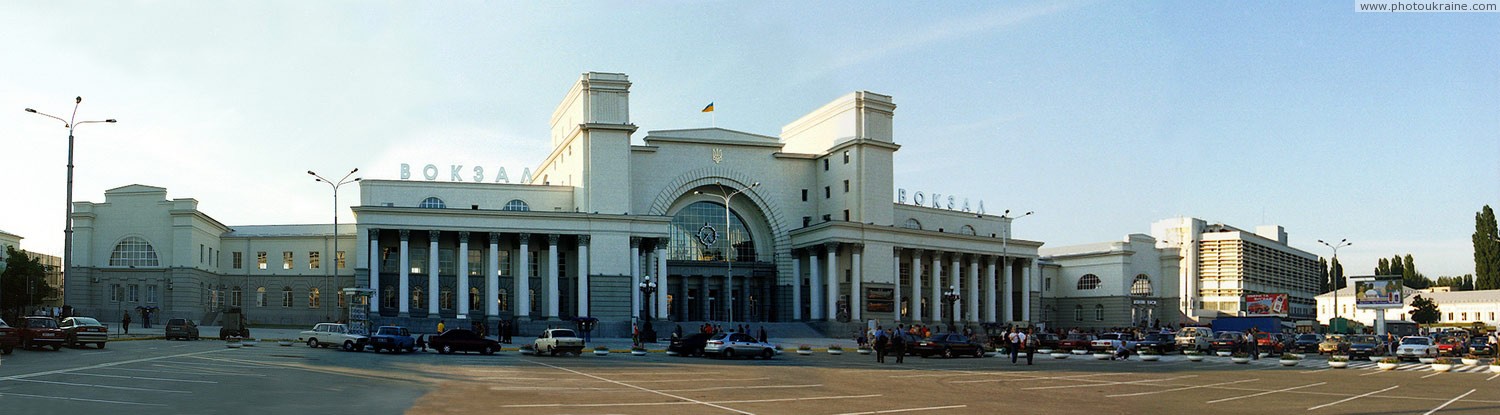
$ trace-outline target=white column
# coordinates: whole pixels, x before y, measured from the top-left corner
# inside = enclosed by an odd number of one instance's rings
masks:
[[[950,277],[949,281],[949,285],[955,289],[955,292],[959,297],[955,303],[950,306],[954,309],[950,310],[953,315],[953,321],[956,323],[963,321],[961,312],[967,305],[968,300],[963,297],[964,293],[963,288],[963,271],[960,265],[961,254],[954,252],[952,256],[951,264],[949,270]]]
[[[577,312],[577,316],[589,316],[590,309],[589,264],[589,256],[588,252],[591,235],[578,235],[578,278],[577,297],[578,301]]]
[[[1022,320],[1031,322],[1031,299],[1032,287],[1033,269],[1036,261],[1028,260],[1029,263],[1023,268],[1023,283],[1022,302]]]
[[[915,324],[920,323],[923,317],[923,308],[922,304],[923,292],[923,282],[922,278],[923,268],[923,250],[919,249],[914,249],[912,259],[912,275],[911,321]]]
[[[369,229],[369,252],[368,256],[369,282],[369,287],[371,290],[370,305],[370,312],[373,314],[378,314],[381,300],[380,291],[380,272],[381,274],[380,264],[379,239],[380,229]]]
[[[656,280],[658,288],[655,294],[656,300],[653,309],[653,313],[657,319],[666,319],[669,313],[668,307],[668,301],[667,254],[668,238],[658,238],[656,248]]]
[[[399,267],[398,271],[399,281],[399,290],[398,307],[399,315],[403,317],[407,316],[409,312],[410,300],[410,282],[409,275],[410,271],[409,256],[409,236],[410,230],[399,230],[400,239],[399,246]]]
[[[985,294],[984,299],[985,310],[984,317],[986,322],[996,322],[997,315],[996,310],[998,306],[996,288],[996,259],[993,257],[986,257],[986,269],[985,282],[983,290]]]
[[[499,248],[498,244],[500,236],[499,232],[490,232],[489,237],[488,258],[485,272],[487,277],[486,284],[486,315],[491,318],[499,316],[499,305],[498,301],[499,293]]]
[[[439,307],[438,302],[440,286],[439,281],[440,274],[438,244],[441,231],[433,230],[429,230],[429,259],[426,270],[428,274],[428,318],[439,317]]]
[[[972,322],[979,321],[979,306],[981,302],[979,298],[979,268],[978,257],[971,257],[969,264],[969,273],[967,283],[967,290],[968,294],[965,299],[966,307],[965,321]]]
[[[641,281],[640,268],[640,249],[641,237],[636,237],[632,236],[629,241],[630,247],[631,281],[626,288],[631,291],[632,299],[630,316],[639,316],[641,312],[641,293],[638,288],[638,285]]]
[[[841,291],[840,286],[841,276],[837,271],[837,254],[839,243],[829,243],[825,245],[827,260],[827,270],[825,277],[827,288],[827,293],[825,293],[827,301],[826,307],[827,313],[826,318],[830,321],[834,321],[837,317],[838,308],[837,301]]]
[[[529,255],[529,240],[531,236],[529,233],[519,234],[519,254],[516,262],[518,266],[517,272],[514,273],[515,284],[513,307],[513,315],[519,317],[526,316],[530,316]]]
[[[931,286],[928,299],[932,309],[932,322],[940,324],[943,320],[943,312],[942,291],[946,288],[942,284],[941,276],[942,272],[942,262],[943,252],[935,252],[932,259]]]
[[[469,307],[469,279],[468,246],[469,232],[465,231],[459,231],[459,250],[457,254],[458,265],[457,274],[457,289],[456,298],[458,319],[467,319],[470,311]]]
[[[809,265],[810,281],[809,285],[810,291],[810,320],[823,320],[823,282],[820,278],[819,256],[817,252],[809,250],[809,255],[810,267]]]
[[[898,324],[902,321],[901,306],[902,297],[901,290],[902,290],[900,276],[901,248],[893,248],[893,279],[894,283],[893,298],[893,302],[892,325]]]
[[[1001,257],[1001,274],[999,277],[1001,284],[1000,297],[1000,301],[996,302],[1003,308],[1003,323],[1007,324],[1014,321],[1014,309],[1012,289],[1012,281],[1011,258],[1007,257]]]
[[[791,250],[792,268],[792,317],[793,321],[800,321],[802,318],[801,306],[802,294],[801,290],[802,284],[802,278],[800,270],[801,262],[801,258],[797,250]]]
[[[558,259],[559,259],[557,245],[560,236],[556,234],[548,234],[548,260],[547,299],[547,313],[546,318],[550,320],[556,319],[559,314],[560,304],[559,278]]]
[[[850,317],[852,321],[859,322],[863,320],[861,311],[863,307],[862,282],[862,254],[863,244],[856,243],[851,245],[851,261],[852,273],[849,305],[850,311]]]

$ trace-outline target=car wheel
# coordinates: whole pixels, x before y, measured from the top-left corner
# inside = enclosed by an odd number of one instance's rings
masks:
[[[377,346],[371,346],[372,351],[377,354],[381,353],[382,350],[383,349]]]
[[[101,343],[97,343],[97,347],[100,349],[104,349],[106,344],[105,342],[99,342]]]
[[[732,359],[736,358],[736,356],[734,350],[730,348],[727,348],[723,350],[722,354],[724,358],[728,359]]]
[[[945,348],[942,354],[946,358],[951,358],[955,357],[955,352],[950,348]]]
[[[443,354],[449,354],[453,353],[453,349],[451,345],[445,344],[443,345],[442,345],[439,351]]]
[[[490,355],[494,354],[494,351],[492,347],[487,345],[481,350],[481,354],[486,355]]]
[[[306,342],[307,345],[312,348],[316,348],[319,347],[319,344],[315,338],[309,338]]]
[[[53,351],[58,351],[60,350],[62,345],[58,344],[53,344],[51,347]]]
[[[984,350],[981,348],[977,349],[974,354],[973,357],[980,358],[984,357]]]
[[[773,349],[768,348],[763,350],[761,354],[762,358],[767,359],[765,360],[770,360],[774,357],[775,353]]]
[[[2,350],[0,350],[0,354],[8,355],[13,353],[13,347],[6,347]]]

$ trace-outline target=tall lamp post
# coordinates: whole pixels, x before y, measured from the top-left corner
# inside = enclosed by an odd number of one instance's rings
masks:
[[[333,230],[332,237],[333,241],[332,270],[333,277],[338,277],[338,272],[340,259],[338,256],[339,235],[337,234],[338,218],[338,191],[341,186],[347,184],[361,181],[363,179],[358,177],[351,179],[349,178],[360,169],[355,168],[337,181],[328,180],[310,170],[306,172],[315,178],[315,181],[325,183],[331,186],[333,197]],[[325,311],[325,321],[333,321],[326,310],[326,302],[321,298],[318,300],[323,303],[323,307]],[[327,293],[328,287],[328,277],[325,275],[322,291]],[[350,307],[354,306],[351,302]]]
[[[647,274],[639,284],[639,289],[642,295],[642,302],[641,319],[643,322],[643,328],[637,339],[648,339],[650,340],[639,340],[645,342],[655,343],[655,334],[652,326],[651,311],[652,295],[656,292],[658,287],[656,282],[652,281],[650,276]]]
[[[1347,239],[1343,239],[1336,243],[1331,244],[1320,239],[1318,242],[1332,249],[1333,253],[1333,264],[1330,265],[1330,287],[1333,293],[1334,320],[1329,320],[1332,326],[1333,321],[1339,319],[1338,292],[1340,283],[1343,277],[1340,271],[1336,277],[1334,273],[1341,270],[1341,266],[1334,266],[1339,263],[1337,262],[1338,249],[1340,248],[1352,245]]]
[[[1014,220],[1032,215],[1035,211],[1029,211],[1018,216],[1013,217],[1009,216],[1010,210],[1008,209],[1002,213],[1001,217],[1006,223],[1002,233],[1002,260],[1007,261],[1007,266],[1000,268],[1003,270],[1009,270],[1008,245],[1008,238],[1011,231],[1011,225]],[[1013,297],[1013,293],[1008,290],[1005,294],[1005,304],[1010,310],[1014,310]],[[1005,283],[1001,287],[1007,287],[1012,275],[1003,275]],[[1029,292],[1023,294],[1029,296]],[[1012,316],[1013,318],[1019,316]]]
[[[25,111],[55,119],[64,123],[64,127],[68,129],[68,144],[66,190],[65,231],[62,277],[64,282],[71,270],[71,262],[72,258],[71,251],[73,229],[71,219],[73,194],[74,148],[74,131],[78,125],[90,123],[116,123],[115,119],[80,121],[75,121],[78,108],[81,104],[82,97],[78,95],[75,99],[75,107],[70,117],[66,119],[37,111],[31,108],[25,108]],[[70,303],[64,297],[64,303]],[[64,289],[65,297],[68,290]]]
[[[951,285],[943,291],[942,296],[945,303],[945,308],[948,312],[947,321],[948,329],[950,332],[955,330],[954,321],[954,316],[958,313],[953,307],[955,302],[959,299],[960,295],[954,285]]]
[[[733,258],[730,257],[733,250],[733,246],[729,238],[730,230],[730,220],[731,216],[730,203],[733,197],[754,188],[759,186],[760,182],[756,181],[748,187],[731,192],[727,192],[722,182],[714,183],[721,189],[721,193],[717,195],[723,199],[723,203],[725,210],[725,226],[723,239],[725,243],[724,257],[726,261],[726,293],[728,309],[727,318],[727,322],[733,325],[734,303],[732,275]],[[700,191],[693,192],[700,195],[705,194]]]

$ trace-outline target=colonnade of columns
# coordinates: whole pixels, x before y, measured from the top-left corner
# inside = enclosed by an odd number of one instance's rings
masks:
[[[792,285],[793,308],[792,319],[803,319],[802,265],[805,259],[808,265],[808,319],[833,321],[843,318],[853,321],[875,318],[915,322],[944,322],[946,303],[943,294],[950,286],[955,288],[959,299],[953,304],[954,322],[990,322],[1031,321],[1031,294],[1038,287],[1033,287],[1035,261],[1029,258],[905,248],[893,248],[893,269],[901,274],[904,264],[910,265],[906,282],[899,274],[894,280],[891,312],[878,315],[866,315],[866,298],[863,287],[863,263],[864,245],[859,243],[828,243],[793,251],[792,272],[797,282]],[[841,267],[839,256],[843,252],[851,256],[847,267]],[[839,271],[849,269],[848,291],[844,290],[844,277]],[[839,302],[846,291],[848,296],[842,309]]]

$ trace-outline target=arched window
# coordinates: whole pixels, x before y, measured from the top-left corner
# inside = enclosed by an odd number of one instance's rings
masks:
[[[1083,321],[1083,307],[1080,305],[1075,305],[1075,321]]]
[[[284,286],[282,290],[283,295],[282,302],[282,307],[288,308],[292,307],[293,299],[293,295],[292,288],[288,286]]]
[[[903,223],[903,227],[910,229],[923,230],[921,223],[917,220],[913,218],[909,218]]]
[[[267,303],[266,292],[266,288],[263,286],[256,288],[256,295],[257,293],[256,302],[256,307],[265,307]]]
[[[1152,288],[1149,276],[1142,274],[1138,274],[1134,279],[1131,288],[1131,296],[1148,296],[1152,295]]]
[[[397,294],[393,285],[387,285],[382,288],[381,294],[382,296],[382,307],[387,308],[397,308]]]
[[[481,291],[476,287],[471,287],[469,291],[469,301],[471,310],[483,310],[482,298]]]
[[[1093,274],[1086,274],[1079,279],[1077,283],[1077,290],[1089,290],[1096,289],[1101,285],[1101,281],[1099,277]]]
[[[418,207],[422,208],[426,208],[441,209],[446,208],[444,201],[436,197],[428,197],[421,202]]]
[[[702,201],[693,203],[676,212],[672,219],[670,231],[671,235],[668,245],[668,259],[675,260],[725,262],[725,247],[733,246],[732,255],[728,258],[733,261],[754,262],[757,257],[752,236],[742,217],[736,212],[731,211],[729,229],[725,231],[725,208],[723,204],[713,202]]]
[[[310,289],[308,296],[308,308],[319,308],[321,299],[320,296],[320,290],[315,287]]]
[[[1095,317],[1096,321],[1104,321],[1104,308],[1102,304],[1096,304],[1095,309]]]
[[[964,225],[959,229],[959,234],[964,235],[976,235],[976,231],[972,226],[968,225]]]
[[[529,211],[529,205],[525,202],[518,199],[514,199],[506,203],[502,210],[509,211]]]
[[[109,266],[131,266],[154,267],[160,266],[158,256],[152,245],[144,239],[132,236],[124,239],[117,243],[110,255]]]
[[[410,307],[420,309],[425,308],[423,304],[423,299],[425,298],[423,288],[415,286],[411,288],[411,295],[412,295]]]

